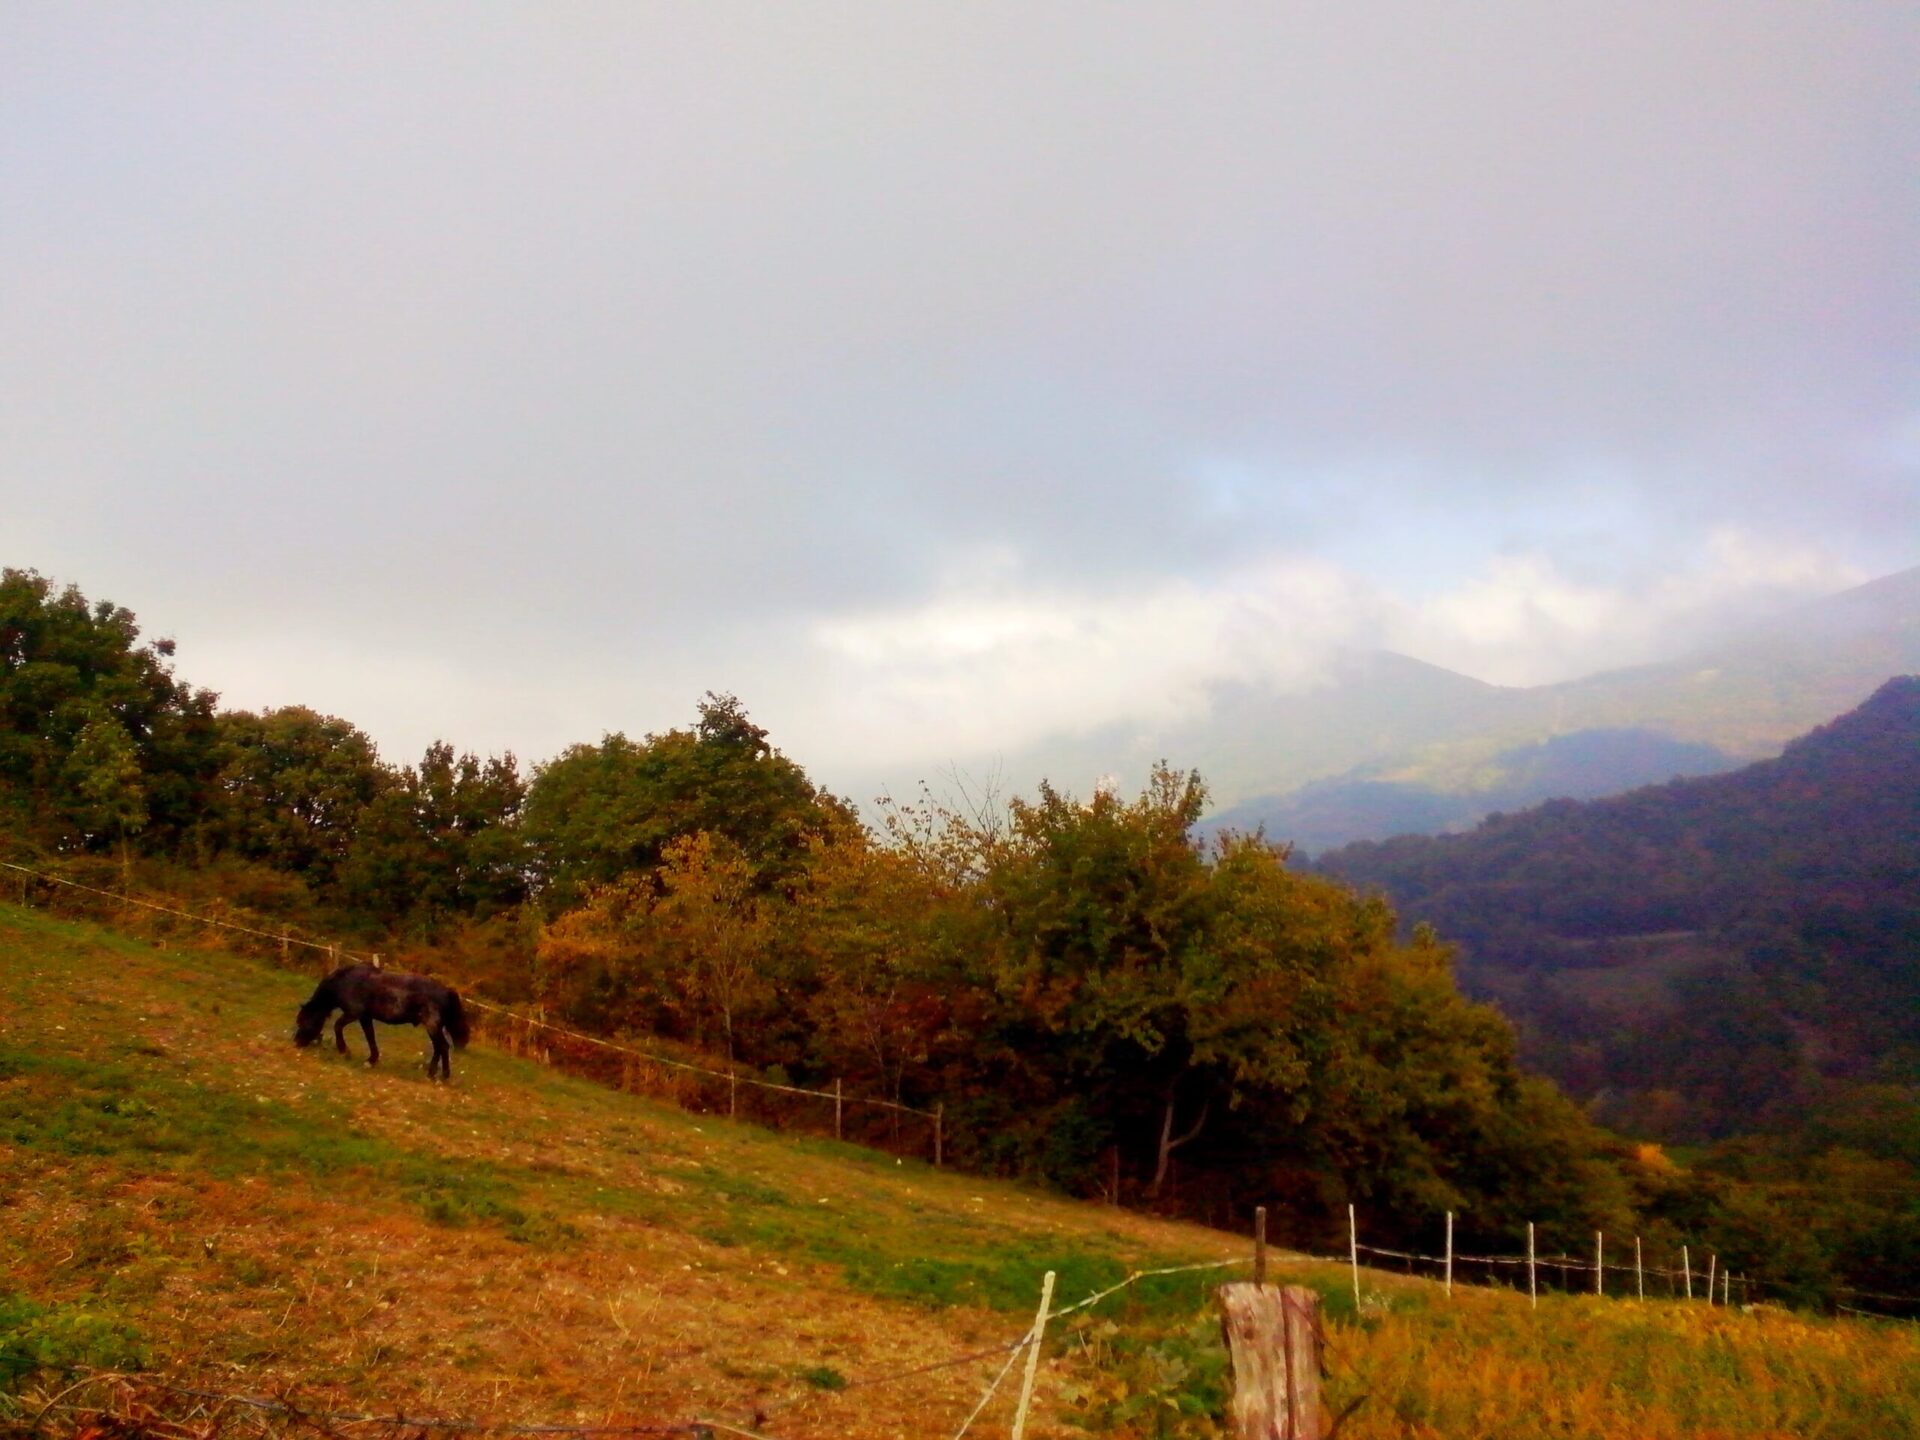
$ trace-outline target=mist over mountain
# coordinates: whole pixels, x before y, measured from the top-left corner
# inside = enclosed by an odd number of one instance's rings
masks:
[[[1865,700],[1888,676],[1920,670],[1920,566],[1785,612],[1673,661],[1609,671],[1556,685],[1502,688],[1389,651],[1344,652],[1331,659],[1312,688],[1282,694],[1246,683],[1215,688],[1204,716],[1150,731],[1115,725],[1011,753],[962,761],[947,775],[931,777],[938,789],[956,774],[1021,794],[1042,778],[1082,794],[1108,776],[1128,787],[1159,757],[1201,771],[1216,807],[1203,828],[1255,829],[1310,853],[1360,840],[1465,829],[1485,816],[1559,798],[1594,798],[1677,777],[1713,774],[1778,753],[1790,739]]]

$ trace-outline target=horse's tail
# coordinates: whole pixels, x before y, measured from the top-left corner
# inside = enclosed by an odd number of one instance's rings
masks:
[[[458,993],[448,988],[440,1006],[442,1027],[457,1048],[465,1048],[470,1038],[470,1028],[466,1013]]]

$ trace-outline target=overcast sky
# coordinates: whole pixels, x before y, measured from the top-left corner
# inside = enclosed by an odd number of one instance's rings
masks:
[[[1189,717],[1217,681],[1308,684],[1331,646],[1384,645],[1500,683],[1536,683],[1669,654],[1732,620],[1920,562],[1920,10],[1902,3],[1314,4],[459,4],[5,6],[0,9],[0,560],[76,582],[179,640],[181,672],[244,707],[302,702],[352,718],[402,761],[436,736],[538,760],[571,741],[687,723],[702,690],[731,689],[817,777],[919,768],[1101,722]]]

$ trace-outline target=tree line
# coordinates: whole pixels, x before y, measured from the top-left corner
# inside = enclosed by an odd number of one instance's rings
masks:
[[[1226,1222],[1258,1203],[1284,1209],[1300,1243],[1326,1242],[1350,1200],[1383,1218],[1375,1231],[1419,1241],[1447,1210],[1459,1215],[1462,1244],[1503,1242],[1535,1220],[1549,1243],[1583,1244],[1595,1229],[1679,1238],[1728,1225],[1727,1259],[1765,1274],[1763,1245],[1780,1200],[1606,1134],[1546,1080],[1523,1072],[1507,1020],[1456,990],[1449,946],[1428,926],[1403,932],[1385,901],[1288,865],[1286,851],[1256,834],[1195,841],[1207,794],[1200,777],[1161,765],[1139,795],[1038,793],[955,808],[929,797],[881,805],[875,824],[813,783],[731,696],[708,694],[690,727],[633,739],[615,732],[530,768],[436,742],[415,764],[391,766],[351,723],[302,708],[234,712],[174,675],[171,643],[142,641],[132,613],[23,570],[0,575],[0,812],[14,837],[49,852],[160,867],[216,893],[416,950],[503,1000],[533,1000],[596,1034],[662,1037],[799,1084],[837,1079],[909,1105],[944,1104],[957,1164]],[[1847,1256],[1818,1242],[1795,1282],[1815,1287],[1846,1273]],[[1752,1255],[1738,1253],[1733,1221],[1748,1224]]]

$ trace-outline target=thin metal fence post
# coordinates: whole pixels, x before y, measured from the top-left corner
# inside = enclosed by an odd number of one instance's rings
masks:
[[[1350,1261],[1356,1312],[1359,1308],[1361,1295],[1358,1262],[1357,1227],[1357,1219],[1354,1205],[1350,1203],[1348,1207],[1349,1211],[1350,1246]]]
[[[1532,1308],[1537,1310],[1537,1272],[1535,1230],[1535,1222],[1528,1222],[1528,1257],[1527,1261],[1530,1299]]]
[[[1056,1277],[1054,1270],[1045,1272],[1041,1297],[1031,1333],[1031,1348],[1028,1353],[1019,1401],[1011,1432],[1011,1440],[1023,1440],[1034,1382]]]

